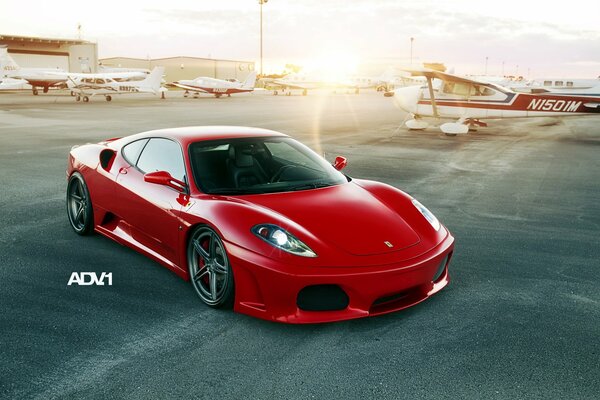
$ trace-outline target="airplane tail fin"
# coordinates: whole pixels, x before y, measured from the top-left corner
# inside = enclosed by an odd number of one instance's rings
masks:
[[[11,72],[18,71],[20,68],[13,58],[8,54],[8,50],[6,46],[0,46],[0,68],[1,70],[0,77],[7,75]]]
[[[257,75],[256,71],[252,71],[246,78],[243,82],[241,86],[242,88],[247,89],[253,89],[255,86]]]
[[[151,72],[144,80],[140,81],[140,85],[148,88],[157,93],[160,91],[161,84],[165,69],[164,67],[155,67]]]

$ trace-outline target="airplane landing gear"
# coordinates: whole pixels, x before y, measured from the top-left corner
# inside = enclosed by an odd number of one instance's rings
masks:
[[[410,130],[422,130],[426,129],[429,125],[428,123],[424,121],[417,115],[412,115],[412,118],[406,121],[405,123],[406,127]]]
[[[231,94],[227,94],[227,97],[231,97]]]
[[[81,96],[80,95],[76,95],[75,98],[77,102],[81,101]]]
[[[307,94],[307,89],[304,89],[302,93],[303,96],[306,96]]]
[[[161,93],[161,99],[165,100],[164,99],[166,98],[165,93],[163,90]]]
[[[187,98],[189,95],[189,91],[186,90],[183,95],[184,98]]]
[[[76,96],[76,93],[74,91],[70,91],[70,95],[72,96]]]
[[[113,99],[112,98],[110,95],[106,95],[108,96],[105,96],[106,101],[109,102]]]
[[[48,93],[49,89],[47,86],[43,88],[43,93]]]
[[[221,96],[222,95],[218,93],[216,94],[215,95],[216,98],[220,98]]]
[[[82,100],[84,101],[82,102],[87,102],[85,103],[89,102],[89,97],[87,96],[83,96]]]
[[[276,89],[273,93],[273,95],[277,96],[278,95],[278,91]]]
[[[39,93],[38,89],[34,87],[32,90],[33,95],[38,95]]]

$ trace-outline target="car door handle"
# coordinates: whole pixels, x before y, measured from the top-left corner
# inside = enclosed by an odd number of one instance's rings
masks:
[[[119,170],[119,174],[127,174],[127,168],[123,167],[122,166]]]

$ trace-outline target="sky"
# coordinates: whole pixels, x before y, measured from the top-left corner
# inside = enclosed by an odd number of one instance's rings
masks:
[[[416,1],[388,0],[354,1],[344,0],[269,0],[263,7],[263,31],[265,72],[276,72],[287,63],[301,64],[307,68],[323,66],[336,67],[354,72],[373,60],[382,63],[392,61],[410,63],[411,36],[413,40],[413,62],[442,62],[456,73],[481,74],[486,73],[521,75],[529,77],[572,77],[593,78],[600,75],[600,3],[592,0],[546,1],[511,0],[495,1],[476,0]],[[257,0],[176,0],[171,2],[151,0],[137,1],[98,0],[90,2],[58,0],[46,1],[4,1],[0,8],[0,34],[70,38],[77,38],[77,25],[82,25],[81,34],[83,39],[97,42],[100,59],[113,56],[155,58],[183,55],[241,60],[259,60],[260,7]]]

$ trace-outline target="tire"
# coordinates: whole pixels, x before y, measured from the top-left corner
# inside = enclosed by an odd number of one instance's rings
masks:
[[[187,252],[187,256],[188,270],[192,286],[202,301],[207,305],[213,308],[232,308],[234,299],[234,281],[231,266],[223,243],[217,232],[208,226],[204,225],[195,228],[189,238]]]
[[[81,101],[81,96],[77,95],[75,98],[77,102]]]
[[[82,102],[87,102],[85,103],[89,102],[89,97],[87,96],[83,96],[82,100],[84,101]]]
[[[78,235],[88,235],[92,233],[94,225],[93,212],[92,204],[89,192],[83,176],[78,172],[74,172],[69,179],[67,189],[66,201],[68,218],[72,228]]]
[[[112,99],[113,98],[109,95],[108,95],[105,97],[107,102],[110,102]]]
[[[39,93],[39,91],[38,90],[34,88],[33,90],[32,88],[33,95],[38,95]]]

